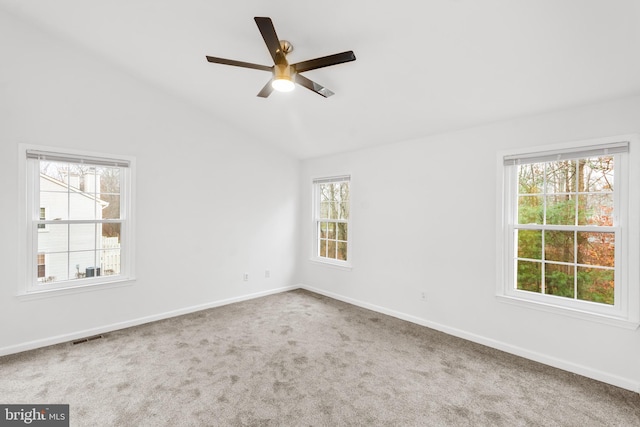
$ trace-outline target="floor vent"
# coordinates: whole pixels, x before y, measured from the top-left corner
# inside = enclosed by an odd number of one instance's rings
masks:
[[[88,337],[73,341],[72,344],[75,345],[104,338],[104,335],[94,335],[96,336],[92,336]]]

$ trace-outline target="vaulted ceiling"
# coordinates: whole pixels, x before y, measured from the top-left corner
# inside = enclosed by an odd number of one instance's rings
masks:
[[[209,0],[114,0],[103,2],[80,0],[0,0],[0,6],[18,19],[22,19],[98,55],[159,88],[183,98],[251,136],[302,159],[440,133],[506,119],[587,104],[640,93],[640,2],[636,0],[446,0],[380,2],[332,0],[311,3],[298,0],[250,0],[233,2]],[[306,76],[334,91],[335,95],[326,99],[301,87],[290,93],[274,93],[266,99],[255,96],[269,79],[267,72],[207,63],[205,54],[272,66],[272,61],[254,21],[253,16],[271,16],[279,37],[293,43],[290,63],[353,49],[357,61],[307,72]]]

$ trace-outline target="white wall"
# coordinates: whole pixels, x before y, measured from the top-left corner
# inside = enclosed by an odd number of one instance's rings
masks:
[[[0,354],[28,348],[182,311],[276,290],[294,284],[298,206],[298,160],[272,150],[217,121],[204,112],[141,81],[84,50],[36,29],[12,16],[0,11],[0,195]],[[23,261],[18,257],[17,249],[22,236],[18,235],[18,146],[19,142],[134,156],[137,162],[136,239],[137,282],[130,286],[34,300],[16,298]],[[242,282],[242,272],[250,272],[250,281]],[[265,279],[265,269],[271,270],[271,278]]]
[[[269,292],[299,282],[316,290],[638,391],[640,382],[640,332],[593,323],[500,303],[495,299],[495,158],[497,150],[619,134],[640,132],[640,98],[632,98],[334,156],[300,162],[266,148],[191,106],[140,81],[83,50],[71,46],[0,12],[0,209],[0,354],[63,340],[83,334],[263,292]],[[137,281],[131,286],[43,299],[23,300],[16,297],[22,262],[19,258],[17,148],[20,142],[129,155],[137,157]],[[311,244],[310,177],[352,173],[353,271],[345,271],[308,262]],[[250,282],[241,281],[244,271],[250,272]],[[264,269],[271,269],[271,279],[264,279]],[[425,303],[418,298],[423,290],[428,295]],[[296,276],[294,257],[299,264]]]
[[[320,292],[483,343],[640,392],[640,332],[510,305],[496,300],[496,157],[499,150],[640,132],[640,96],[571,110],[531,117],[334,156],[303,161],[301,168],[301,222],[302,232],[299,277],[303,285]],[[352,272],[319,265],[309,261],[312,235],[311,210],[311,178],[352,173]],[[421,292],[426,292],[427,302],[420,301]]]

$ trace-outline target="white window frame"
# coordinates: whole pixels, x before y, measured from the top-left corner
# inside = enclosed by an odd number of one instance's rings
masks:
[[[23,266],[17,293],[20,298],[36,298],[101,289],[129,284],[135,280],[134,255],[135,251],[134,230],[134,211],[133,206],[135,182],[135,158],[131,156],[124,156],[45,146],[28,144],[19,144],[18,155],[19,184],[21,189],[19,193],[20,218],[19,237],[20,241],[18,246]],[[111,164],[129,165],[121,168],[121,181],[120,196],[121,218],[116,221],[121,223],[120,238],[121,243],[120,256],[120,274],[95,276],[42,284],[38,282],[37,262],[38,248],[38,233],[48,230],[37,227],[43,223],[40,219],[40,205],[39,201],[40,185],[39,161],[27,158],[29,154],[32,158],[34,153],[51,159],[103,164]],[[72,219],[54,223],[76,223]],[[47,220],[44,224],[53,223]]]
[[[498,203],[497,216],[497,297],[502,301],[526,307],[588,320],[634,329],[640,325],[640,269],[638,265],[640,260],[640,223],[637,219],[640,213],[640,190],[637,184],[640,180],[640,140],[637,134],[618,136],[544,146],[498,152],[497,160],[497,199]],[[615,275],[616,279],[614,305],[608,305],[515,289],[515,255],[516,244],[513,231],[517,213],[517,166],[505,165],[505,159],[554,155],[600,149],[604,147],[613,147],[622,143],[629,143],[628,153],[616,154],[614,194],[615,192],[614,225],[608,231],[616,231],[616,243]]]
[[[311,253],[311,260],[320,263],[349,270],[352,268],[352,256],[353,236],[351,224],[352,212],[352,187],[351,174],[342,174],[342,175],[318,177],[312,179],[312,196],[313,204],[312,208],[313,224],[312,223],[313,235]],[[348,236],[347,241],[347,261],[319,256],[320,234],[320,223],[328,220],[320,217],[320,198],[319,185],[325,183],[330,183],[345,182],[349,182],[349,218],[346,220],[341,220],[337,221],[347,223]]]

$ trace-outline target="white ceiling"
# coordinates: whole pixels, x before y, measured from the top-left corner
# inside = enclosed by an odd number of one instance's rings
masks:
[[[312,2],[297,0],[251,0],[241,1],[191,0],[114,0],[101,2],[82,0],[0,0],[0,8],[88,49],[149,82],[202,107],[214,116],[267,143],[278,147],[302,159],[440,133],[496,121],[640,93],[640,0],[398,0],[386,2],[331,0]],[[208,63],[205,54],[272,66],[271,58],[252,17],[271,16],[279,37],[291,41],[295,50],[288,56],[291,63],[353,49],[357,61],[307,72],[306,76],[337,93],[326,99],[299,86],[293,93],[274,93],[267,99],[255,97],[270,77],[266,72]]]

